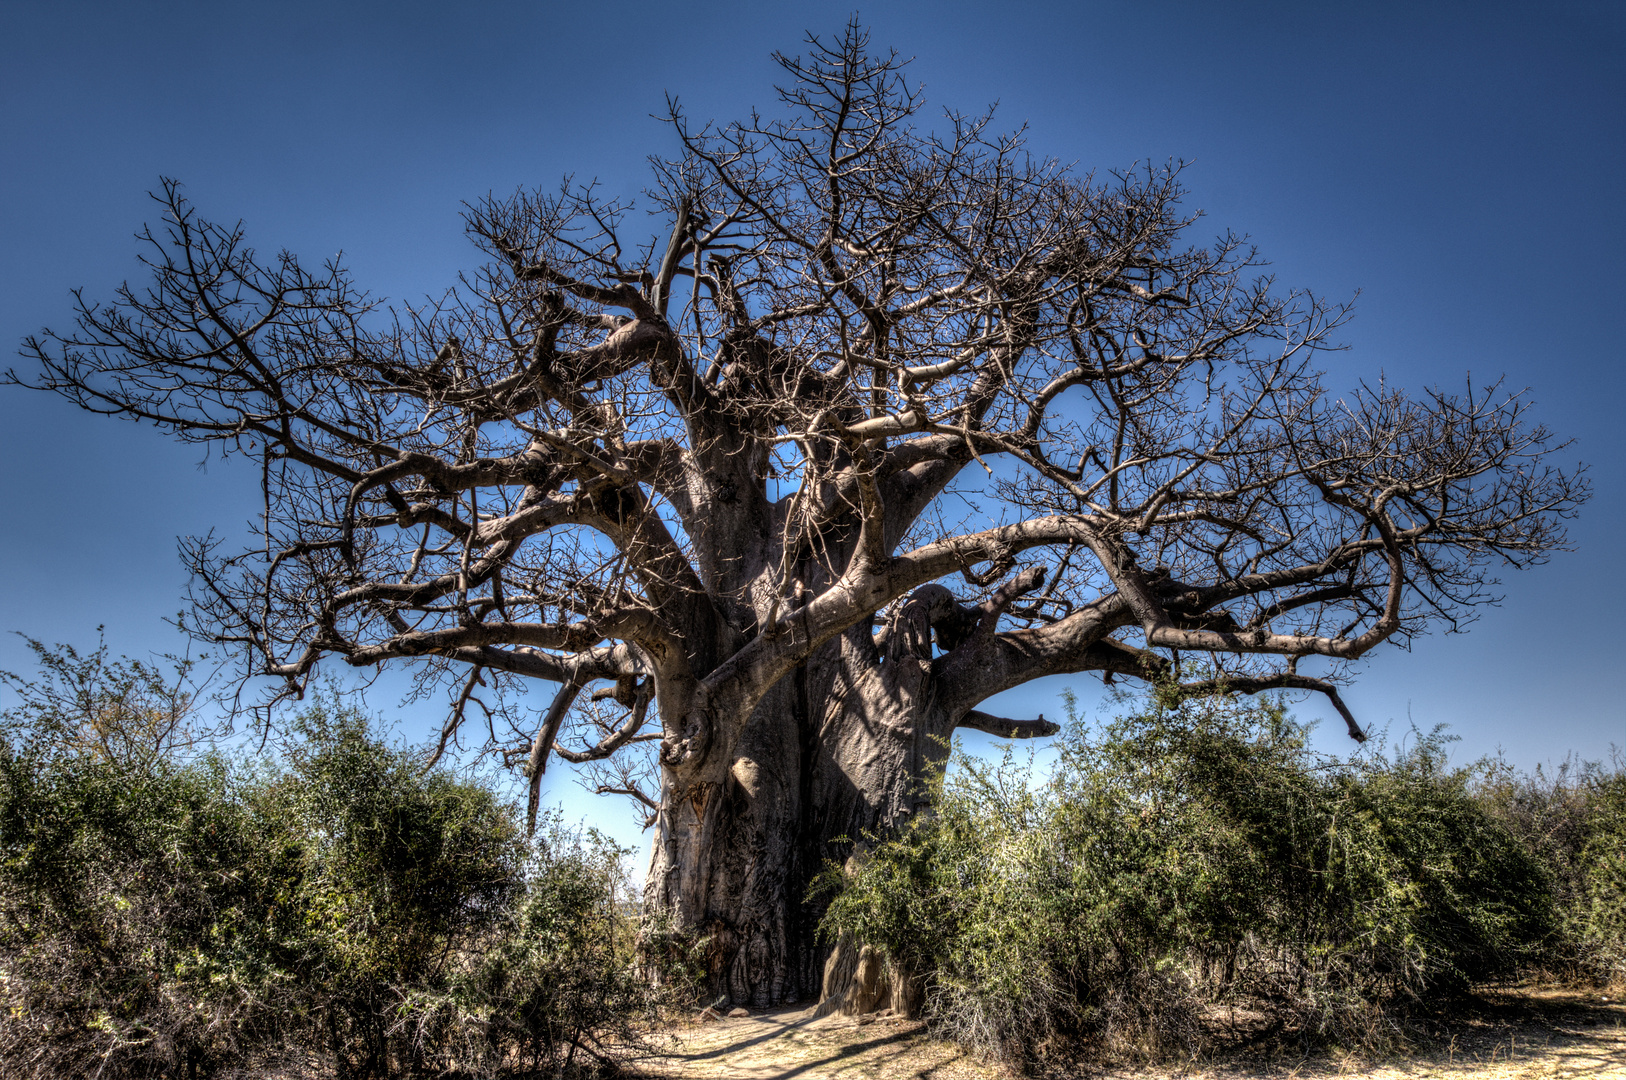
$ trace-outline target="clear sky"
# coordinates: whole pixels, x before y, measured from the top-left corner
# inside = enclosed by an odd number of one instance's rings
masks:
[[[1101,170],[1183,158],[1198,243],[1225,229],[1251,234],[1283,282],[1341,300],[1361,292],[1345,353],[1329,358],[1328,384],[1339,391],[1381,373],[1404,387],[1506,378],[1532,390],[1538,419],[1576,440],[1567,458],[1589,463],[1596,495],[1572,530],[1576,551],[1504,579],[1505,602],[1461,636],[1433,636],[1368,661],[1346,699],[1365,723],[1453,727],[1464,759],[1498,749],[1525,767],[1573,752],[1596,759],[1626,738],[1617,624],[1626,617],[1623,299],[1626,292],[1626,6],[1618,3],[1005,3],[875,3],[857,12],[879,44],[912,56],[932,106],[974,111],[997,101],[1002,127],[1028,125],[1034,150]],[[132,234],[155,213],[144,193],[174,175],[206,217],[242,220],[261,251],[288,248],[313,263],[342,250],[358,281],[380,295],[410,299],[442,290],[475,261],[458,219],[461,201],[574,175],[633,193],[642,185],[645,155],[672,150],[669,133],[651,117],[675,93],[695,119],[730,119],[772,103],[773,49],[795,53],[805,32],[837,33],[851,4],[431,3],[36,2],[3,0],[0,28],[0,343],[69,320],[69,288],[104,297],[138,271]],[[9,388],[0,395],[0,627],[51,641],[90,642],[100,622],[116,651],[174,650],[182,644],[161,620],[180,606],[176,536],[239,528],[257,512],[257,479],[136,426],[79,413],[59,401]],[[1001,702],[1008,714],[1060,711],[1048,682]],[[0,668],[27,668],[20,640],[0,639]],[[1071,679],[1087,706],[1097,700],[1094,679]],[[1342,751],[1341,724],[1331,723],[1321,743]],[[415,734],[434,719],[425,712],[403,722]]]

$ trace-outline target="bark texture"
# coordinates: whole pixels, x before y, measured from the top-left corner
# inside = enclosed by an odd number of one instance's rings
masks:
[[[650,901],[709,938],[723,990],[737,1002],[759,1006],[797,1000],[819,993],[825,954],[816,935],[817,910],[806,902],[813,878],[833,861],[838,865],[863,836],[888,829],[923,803],[926,769],[942,762],[952,725],[932,701],[930,625],[890,635],[881,648],[866,623],[837,636],[765,694],[732,750],[708,756],[699,768],[667,770],[646,885]]]

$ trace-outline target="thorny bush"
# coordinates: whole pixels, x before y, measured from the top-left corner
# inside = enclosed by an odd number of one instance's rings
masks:
[[[1481,768],[1451,768],[1442,734],[1420,735],[1403,751],[1375,749],[1345,762],[1318,756],[1279,702],[1219,695],[1190,697],[1166,688],[1093,735],[1074,720],[1048,776],[1009,756],[994,764],[960,755],[937,794],[935,811],[830,876],[837,892],[825,920],[826,933],[850,932],[928,978],[928,1012],[941,1034],[1017,1063],[1084,1046],[1147,1057],[1198,1052],[1225,1030],[1207,1021],[1240,1008],[1254,1036],[1375,1049],[1404,1038],[1398,1019],[1426,997],[1434,1002],[1540,962],[1577,932],[1620,946],[1621,847],[1619,774],[1595,776],[1594,823],[1576,852],[1575,891],[1590,899],[1578,908],[1559,890],[1547,856],[1507,826]]]
[[[0,1074],[10,1077],[185,1077],[250,1074],[275,1066],[344,1077],[550,1075],[596,1072],[636,1046],[632,1022],[655,1001],[632,961],[635,911],[628,905],[622,848],[553,823],[527,841],[515,808],[486,784],[439,769],[425,771],[420,755],[382,742],[362,714],[329,701],[306,710],[275,757],[184,756],[184,743],[159,753],[109,754],[63,734],[68,718],[40,692],[76,671],[87,702],[118,689],[118,668],[101,656],[44,650],[61,663],[33,683],[11,678],[25,705],[7,712],[0,756],[0,1004],[10,1014],[0,1032]]]

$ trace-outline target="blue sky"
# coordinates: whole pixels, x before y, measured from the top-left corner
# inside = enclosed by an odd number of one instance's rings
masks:
[[[1251,234],[1283,282],[1342,300],[1360,291],[1347,352],[1329,358],[1328,384],[1340,390],[1378,374],[1409,388],[1496,377],[1531,388],[1538,418],[1577,441],[1567,457],[1589,463],[1596,495],[1572,530],[1576,551],[1505,580],[1506,601],[1463,636],[1434,636],[1368,661],[1346,698],[1364,722],[1453,726],[1463,758],[1498,749],[1523,766],[1576,752],[1595,759],[1626,738],[1616,623],[1626,613],[1623,325],[1626,145],[1626,6],[1611,4],[1012,3],[876,3],[858,11],[876,41],[911,56],[932,106],[976,110],[996,102],[1002,126],[1028,125],[1034,150],[1101,170],[1184,158],[1198,241],[1227,229]],[[656,114],[672,92],[695,119],[728,119],[772,104],[773,50],[797,51],[804,31],[835,33],[853,10],[848,4],[258,3],[7,3],[0,20],[0,343],[68,320],[70,287],[101,297],[138,272],[132,235],[154,212],[145,195],[163,174],[179,178],[205,217],[242,220],[260,250],[290,249],[312,262],[342,251],[358,280],[379,295],[410,299],[441,290],[474,261],[458,219],[461,201],[574,175],[635,193],[648,155],[672,149]],[[100,622],[115,650],[136,653],[182,645],[161,620],[181,603],[176,536],[237,528],[256,513],[256,480],[146,429],[79,413],[52,398],[0,389],[0,627],[52,641],[90,642]],[[1013,711],[1057,713],[1057,685],[1038,684],[1005,703]],[[0,668],[27,667],[20,641],[0,639]],[[1330,724],[1322,743],[1342,751],[1341,724]],[[1071,679],[1090,706],[1094,681]],[[429,713],[403,721],[416,734]]]

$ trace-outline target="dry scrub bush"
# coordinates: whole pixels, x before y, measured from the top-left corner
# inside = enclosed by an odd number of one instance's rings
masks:
[[[536,841],[527,840],[515,807],[482,782],[423,767],[419,755],[380,741],[364,716],[330,702],[306,710],[278,755],[262,759],[183,755],[178,744],[141,756],[89,752],[45,689],[77,671],[85,702],[116,689],[104,656],[45,651],[65,664],[46,668],[41,684],[12,679],[25,704],[6,713],[0,760],[0,1002],[10,1015],[0,1031],[0,1076],[186,1077],[257,1074],[271,1068],[311,1068],[340,1077],[577,1075],[600,1071],[637,1043],[631,1020],[655,1001],[632,965],[635,918],[627,903],[621,850],[596,835],[571,833],[554,820]]]
[[[1477,798],[1473,770],[1449,769],[1438,733],[1389,756],[1380,749],[1344,763],[1313,754],[1280,704],[1218,695],[1194,698],[1167,689],[1093,736],[1074,723],[1048,776],[1009,757],[993,766],[961,756],[938,795],[935,812],[876,848],[845,880],[825,919],[828,932],[849,931],[930,976],[927,1008],[941,1034],[1017,1063],[1084,1046],[1151,1058],[1200,1052],[1219,1034],[1202,1021],[1218,1006],[1240,1006],[1262,1021],[1256,1036],[1381,1050],[1401,1037],[1395,1018],[1425,999],[1437,1002],[1482,980],[1508,975],[1540,953],[1560,932],[1549,871]]]
[[[1626,764],[1617,753],[1609,764],[1566,759],[1555,768],[1538,767],[1533,773],[1523,773],[1499,762],[1493,764],[1479,790],[1481,801],[1550,869],[1562,931],[1539,959],[1540,973],[1567,980],[1618,985],[1626,982]]]

